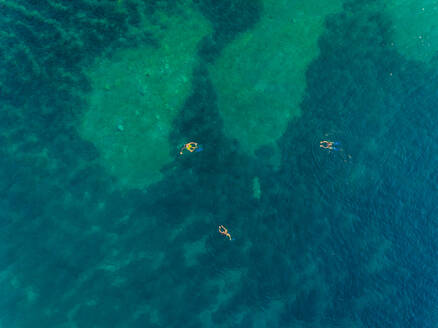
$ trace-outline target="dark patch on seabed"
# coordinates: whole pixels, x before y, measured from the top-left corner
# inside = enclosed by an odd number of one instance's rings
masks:
[[[348,2],[340,14],[330,17],[319,43],[321,55],[308,68],[306,93],[302,105],[303,117],[293,120],[278,143],[282,153],[280,170],[276,171],[262,157],[270,151],[262,148],[255,159],[241,153],[238,142],[224,136],[215,93],[205,68],[237,34],[254,26],[262,9],[259,1],[194,1],[216,30],[200,44],[201,61],[194,73],[194,89],[176,122],[170,142],[187,135],[216,145],[214,152],[208,149],[196,160],[187,157],[168,166],[163,180],[145,191],[118,191],[112,180],[93,160],[99,156],[95,148],[79,138],[73,125],[83,107],[82,95],[90,89],[80,67],[98,55],[110,55],[113,49],[146,42],[157,43],[147,32],[120,37],[138,22],[139,7],[147,11],[141,15],[153,15],[156,10],[173,10],[173,1],[150,1],[146,7],[127,0],[128,15],[119,13],[116,1],[0,1],[2,40],[0,76],[1,89],[0,172],[0,266],[0,327],[383,327],[437,327],[437,220],[438,76],[435,70],[405,59],[389,46],[391,26],[379,12],[364,5],[364,1]],[[314,144],[326,133],[341,139],[346,151],[341,155],[324,153]],[[204,238],[206,249],[187,264],[183,248]],[[217,224],[232,225],[236,240],[230,242],[217,236]],[[251,178],[259,175],[263,195],[259,203],[251,197]],[[210,324],[203,315],[207,310],[212,312]]]

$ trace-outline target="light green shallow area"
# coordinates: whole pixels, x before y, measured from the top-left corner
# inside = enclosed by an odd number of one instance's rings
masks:
[[[143,22],[143,29],[152,32],[160,44],[159,48],[145,46],[141,48],[120,50],[109,59],[101,60],[90,69],[89,74],[93,89],[89,96],[89,109],[85,114],[79,129],[82,137],[92,142],[99,149],[101,163],[113,176],[117,177],[122,187],[143,188],[161,179],[160,169],[172,160],[171,153],[177,151],[175,145],[169,145],[168,138],[171,131],[172,123],[185,100],[191,91],[192,71],[198,60],[196,55],[198,42],[206,35],[211,33],[210,23],[199,13],[189,6],[183,6],[181,14],[169,17],[162,13],[154,16],[159,18],[159,24],[155,21],[153,26]]]
[[[319,54],[318,39],[324,31],[324,22],[327,15],[340,12],[342,8],[342,1],[338,0],[327,1],[309,0],[305,1],[265,0],[263,3],[264,9],[261,20],[253,29],[240,35],[229,45],[224,50],[220,58],[211,66],[210,73],[218,95],[218,103],[225,125],[225,131],[229,136],[237,138],[243,148],[250,154],[262,145],[271,143],[281,136],[291,118],[300,115],[300,103],[306,87],[305,73],[308,66]]]
[[[393,26],[393,44],[401,54],[410,59],[417,60],[428,63],[433,57],[437,55],[438,47],[438,2],[434,0],[410,0],[396,1],[385,1],[383,5],[386,13],[392,22]]]

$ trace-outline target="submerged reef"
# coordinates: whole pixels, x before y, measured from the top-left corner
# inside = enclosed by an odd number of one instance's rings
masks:
[[[438,6],[435,0],[410,0],[402,2],[394,1],[382,1],[381,4],[384,8],[383,13],[388,16],[392,23],[391,29],[393,36],[390,45],[396,49],[405,57],[423,62],[428,64],[433,58],[436,65],[438,46]]]
[[[225,0],[219,2],[215,0],[195,0],[202,14],[211,21],[214,30],[213,34],[204,39],[200,46],[200,56],[207,62],[214,62],[225,46],[226,46],[241,33],[251,29],[260,19],[263,8],[261,0]]]
[[[144,29],[148,30],[157,42],[157,46],[146,46],[130,49],[117,50],[109,58],[98,61],[87,71],[91,84],[91,90],[87,97],[89,107],[85,112],[79,129],[81,136],[95,145],[101,154],[100,161],[101,165],[107,168],[108,172],[118,178],[123,186],[141,188],[161,179],[161,168],[172,160],[179,151],[176,145],[169,145],[169,135],[179,110],[191,91],[192,71],[197,64],[197,45],[204,36],[211,33],[209,21],[188,6],[182,7],[178,15],[171,15],[155,10],[156,20],[152,22],[148,21],[140,23]],[[191,141],[182,139],[182,143]]]
[[[264,0],[260,21],[252,29],[240,34],[229,44],[224,49],[220,56],[211,66],[211,77],[218,94],[218,104],[224,121],[226,134],[237,139],[244,150],[251,154],[260,146],[271,143],[283,134],[289,120],[300,115],[300,105],[306,86],[305,72],[309,64],[319,53],[317,41],[324,29],[324,20],[326,16],[340,11],[342,1],[333,1],[323,4],[318,1],[296,2]]]
[[[40,1],[0,1],[0,8],[2,15],[0,22],[0,37],[4,48],[0,55],[2,63],[0,70],[1,99],[16,105],[30,104],[32,112],[38,112],[42,114],[51,114],[63,106],[67,105],[72,98],[72,90],[83,90],[87,88],[87,84],[80,72],[83,62],[93,56],[102,52],[104,45],[108,45],[119,38],[127,30],[126,17],[119,9],[116,2],[85,1],[81,0],[75,2],[44,0]]]

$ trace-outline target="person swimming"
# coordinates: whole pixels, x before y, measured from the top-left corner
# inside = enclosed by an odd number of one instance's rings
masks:
[[[340,145],[340,143],[336,141],[330,141],[322,140],[324,141],[320,141],[320,147],[325,149],[332,150],[339,150],[336,146]]]
[[[227,229],[222,225],[220,225],[219,228],[219,233],[220,233],[226,236],[231,240],[232,240],[231,235],[229,234]]]
[[[190,152],[199,152],[203,150],[203,147],[199,144],[195,142],[191,142],[187,143],[182,147],[180,151],[180,155],[183,155],[184,150],[186,150]]]

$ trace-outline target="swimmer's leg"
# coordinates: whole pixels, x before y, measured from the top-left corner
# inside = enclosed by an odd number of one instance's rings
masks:
[[[197,149],[196,148],[196,152],[204,151],[203,150],[203,149],[202,145],[199,145]]]
[[[337,141],[334,141],[333,143],[336,147],[336,145],[340,145],[341,143]]]

